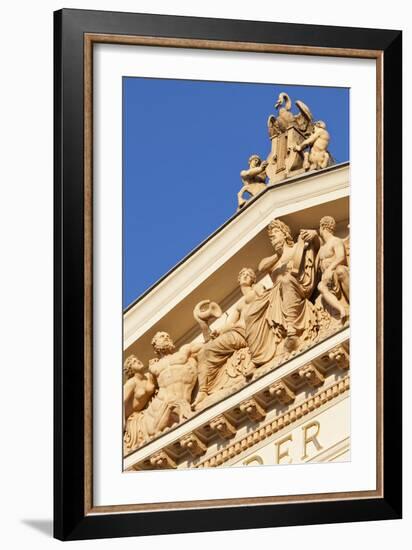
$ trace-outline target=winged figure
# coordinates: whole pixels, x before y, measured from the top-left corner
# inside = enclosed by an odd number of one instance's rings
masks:
[[[295,115],[291,112],[292,103],[288,94],[284,92],[281,92],[278,97],[275,107],[278,111],[278,117],[272,114],[269,116],[267,121],[269,136],[274,137],[282,133],[292,126],[297,127],[305,136],[311,133],[311,128],[313,124],[313,117],[310,110],[302,101],[298,100],[295,103],[299,111],[299,113]]]

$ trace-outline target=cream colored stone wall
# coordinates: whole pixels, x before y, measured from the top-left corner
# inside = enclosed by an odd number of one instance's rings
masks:
[[[308,462],[319,462],[337,460],[341,461],[350,459],[349,449],[350,445],[350,400],[348,395],[343,399],[334,405],[327,407],[309,418],[307,417],[294,424],[294,428],[277,435],[261,446],[257,445],[250,453],[229,465],[236,466],[255,465],[262,464],[266,465],[289,464],[296,464]]]

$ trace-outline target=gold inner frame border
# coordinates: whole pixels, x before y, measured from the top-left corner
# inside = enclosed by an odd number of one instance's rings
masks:
[[[383,301],[383,264],[384,260],[383,237],[383,59],[382,50],[368,50],[241,42],[110,34],[84,33],[84,240],[84,443],[84,515],[115,513],[161,511],[184,509],[195,509],[307,502],[383,498],[383,413],[383,324],[384,320]],[[376,299],[377,313],[376,350],[377,354],[376,369],[376,490],[317,494],[238,498],[118,505],[94,506],[93,501],[93,45],[97,43],[216,50],[338,57],[367,58],[376,60],[376,217],[377,260],[376,258],[377,292]]]

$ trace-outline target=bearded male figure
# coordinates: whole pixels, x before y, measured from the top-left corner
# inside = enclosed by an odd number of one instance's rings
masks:
[[[157,332],[152,339],[152,345],[157,357],[149,362],[149,371],[157,380],[158,390],[150,402],[147,408],[143,410],[135,420],[133,427],[129,425],[125,435],[126,449],[130,451],[141,445],[154,436],[161,433],[164,429],[182,421],[186,419],[192,414],[190,405],[192,392],[197,380],[197,363],[196,356],[202,344],[186,344],[176,351],[173,341],[167,332]]]
[[[273,286],[259,305],[267,322],[284,342],[287,352],[297,348],[302,341],[314,339],[317,335],[318,325],[314,306],[309,300],[315,285],[315,272],[316,244],[314,240],[306,243],[300,236],[295,243],[289,227],[281,220],[275,219],[268,225],[268,232],[275,254],[262,260],[259,265],[259,270],[270,275],[273,282]]]

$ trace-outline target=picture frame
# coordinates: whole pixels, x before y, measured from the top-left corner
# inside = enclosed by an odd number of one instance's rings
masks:
[[[402,179],[402,35],[401,31],[198,18],[64,9],[54,13],[54,108],[55,118],[54,181],[55,243],[54,276],[55,307],[54,404],[54,536],[61,540],[69,540],[284,526],[400,518],[402,514],[402,421],[401,330],[394,320],[401,319],[402,207],[401,183]],[[93,499],[93,325],[93,220],[96,215],[93,207],[93,47],[99,43],[199,50],[273,53],[277,54],[371,59],[376,62],[376,97],[377,253],[376,409],[377,473],[375,490],[328,494],[293,495],[281,497],[255,497],[130,505],[95,506]]]

